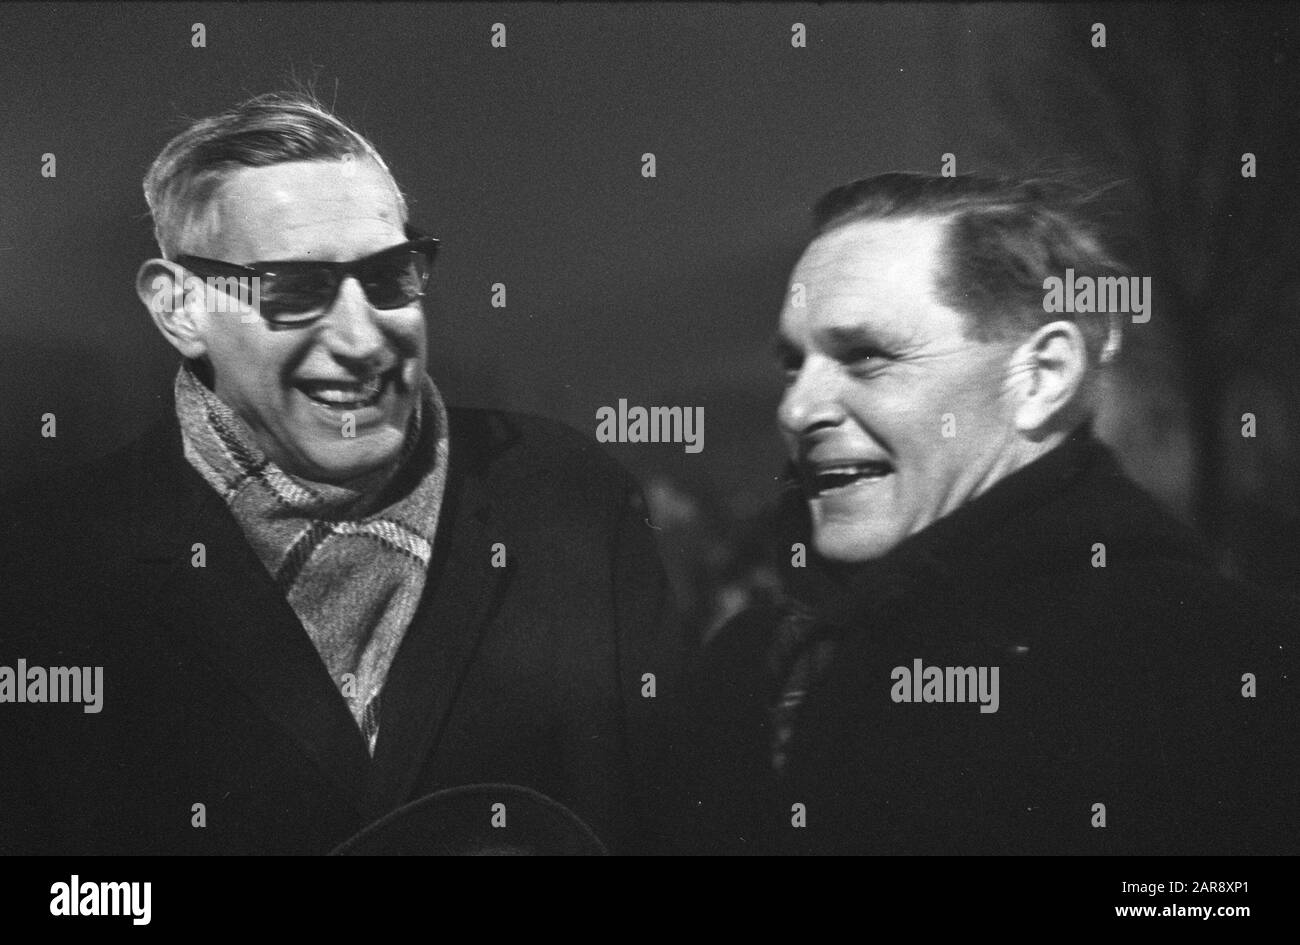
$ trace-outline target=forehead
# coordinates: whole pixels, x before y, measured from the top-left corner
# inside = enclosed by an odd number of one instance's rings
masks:
[[[961,316],[944,306],[937,296],[933,280],[942,263],[946,221],[940,218],[914,218],[856,221],[819,236],[808,246],[792,273],[791,284],[803,286],[804,306],[793,305],[794,291],[788,294],[782,317],[782,331],[788,335],[867,326],[905,340],[919,334],[961,327]]]
[[[210,255],[236,262],[297,258],[347,260],[401,241],[403,219],[397,192],[389,176],[370,159],[292,162],[263,167],[239,168],[220,184],[208,205],[195,217],[188,242],[205,246],[197,255]]]

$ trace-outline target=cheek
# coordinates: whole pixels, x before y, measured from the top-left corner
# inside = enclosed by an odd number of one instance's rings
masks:
[[[881,385],[872,388],[865,385],[854,392],[850,406],[857,421],[880,445],[892,451],[908,450],[927,442],[932,431],[937,432],[942,411],[938,408],[948,400],[923,387],[895,384],[888,387]]]
[[[259,393],[265,396],[283,387],[287,367],[291,364],[296,349],[292,346],[257,337],[256,330],[241,325],[244,330],[224,334],[209,345],[209,356],[214,372],[218,395],[222,396],[222,389],[238,389],[246,395]]]
[[[384,337],[384,345],[390,353],[406,358],[418,358],[423,360],[427,353],[427,330],[425,316],[420,308],[382,311],[374,323]],[[328,359],[334,358],[329,352],[329,346],[322,341],[319,354]]]
[[[936,447],[970,446],[989,430],[1001,425],[1003,412],[1000,391],[988,372],[972,370],[946,376],[938,381],[916,385],[902,397],[897,399],[896,408],[900,424],[905,423],[913,431],[916,442]],[[945,437],[944,430],[952,430],[952,435]]]

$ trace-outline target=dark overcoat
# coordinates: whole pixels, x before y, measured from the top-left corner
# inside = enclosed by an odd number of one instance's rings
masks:
[[[682,769],[692,815],[683,834],[696,851],[819,853],[1124,854],[1297,851],[1296,645],[1300,605],[1216,576],[1200,543],[1124,475],[1110,452],[1084,426],[1061,445],[869,565],[835,572],[813,557],[800,569],[792,545],[809,540],[802,499],[795,495],[782,545],[788,592],[778,605],[752,608],[712,639],[697,684],[698,739]],[[997,711],[981,711],[979,701],[947,684],[947,668],[999,669]],[[927,692],[912,679],[919,662],[923,682],[931,666],[945,670],[945,686]]]
[[[103,667],[103,710],[86,714],[80,705],[1,704],[4,771],[0,776],[0,848],[7,852],[122,853],[323,853],[395,808],[432,791],[473,783],[512,783],[540,792],[576,811],[614,852],[642,849],[652,839],[667,718],[682,703],[677,671],[682,649],[650,526],[635,483],[593,443],[558,424],[517,414],[451,409],[449,477],[424,597],[389,671],[374,759],[309,638],[220,498],[186,462],[174,419],[114,455],[11,495],[0,516],[0,665]]]

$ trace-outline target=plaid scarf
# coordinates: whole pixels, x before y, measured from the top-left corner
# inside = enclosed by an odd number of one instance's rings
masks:
[[[379,696],[390,665],[422,595],[445,487],[449,451],[447,414],[439,393],[427,374],[423,379],[421,397],[411,417],[400,461],[394,467],[339,485],[310,482],[287,474],[258,450],[249,427],[184,365],[175,382],[175,402],[187,459],[225,501],[257,555],[297,615],[345,700],[373,755],[379,728]]]

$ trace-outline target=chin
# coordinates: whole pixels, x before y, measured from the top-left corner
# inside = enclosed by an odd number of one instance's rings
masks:
[[[305,457],[296,473],[310,480],[329,483],[340,483],[383,470],[399,460],[401,449],[401,438],[395,438],[394,443],[332,445],[330,449],[318,451]]]
[[[884,556],[899,543],[894,537],[859,528],[832,525],[814,529],[813,546],[819,556],[834,564],[855,564],[868,562]]]

